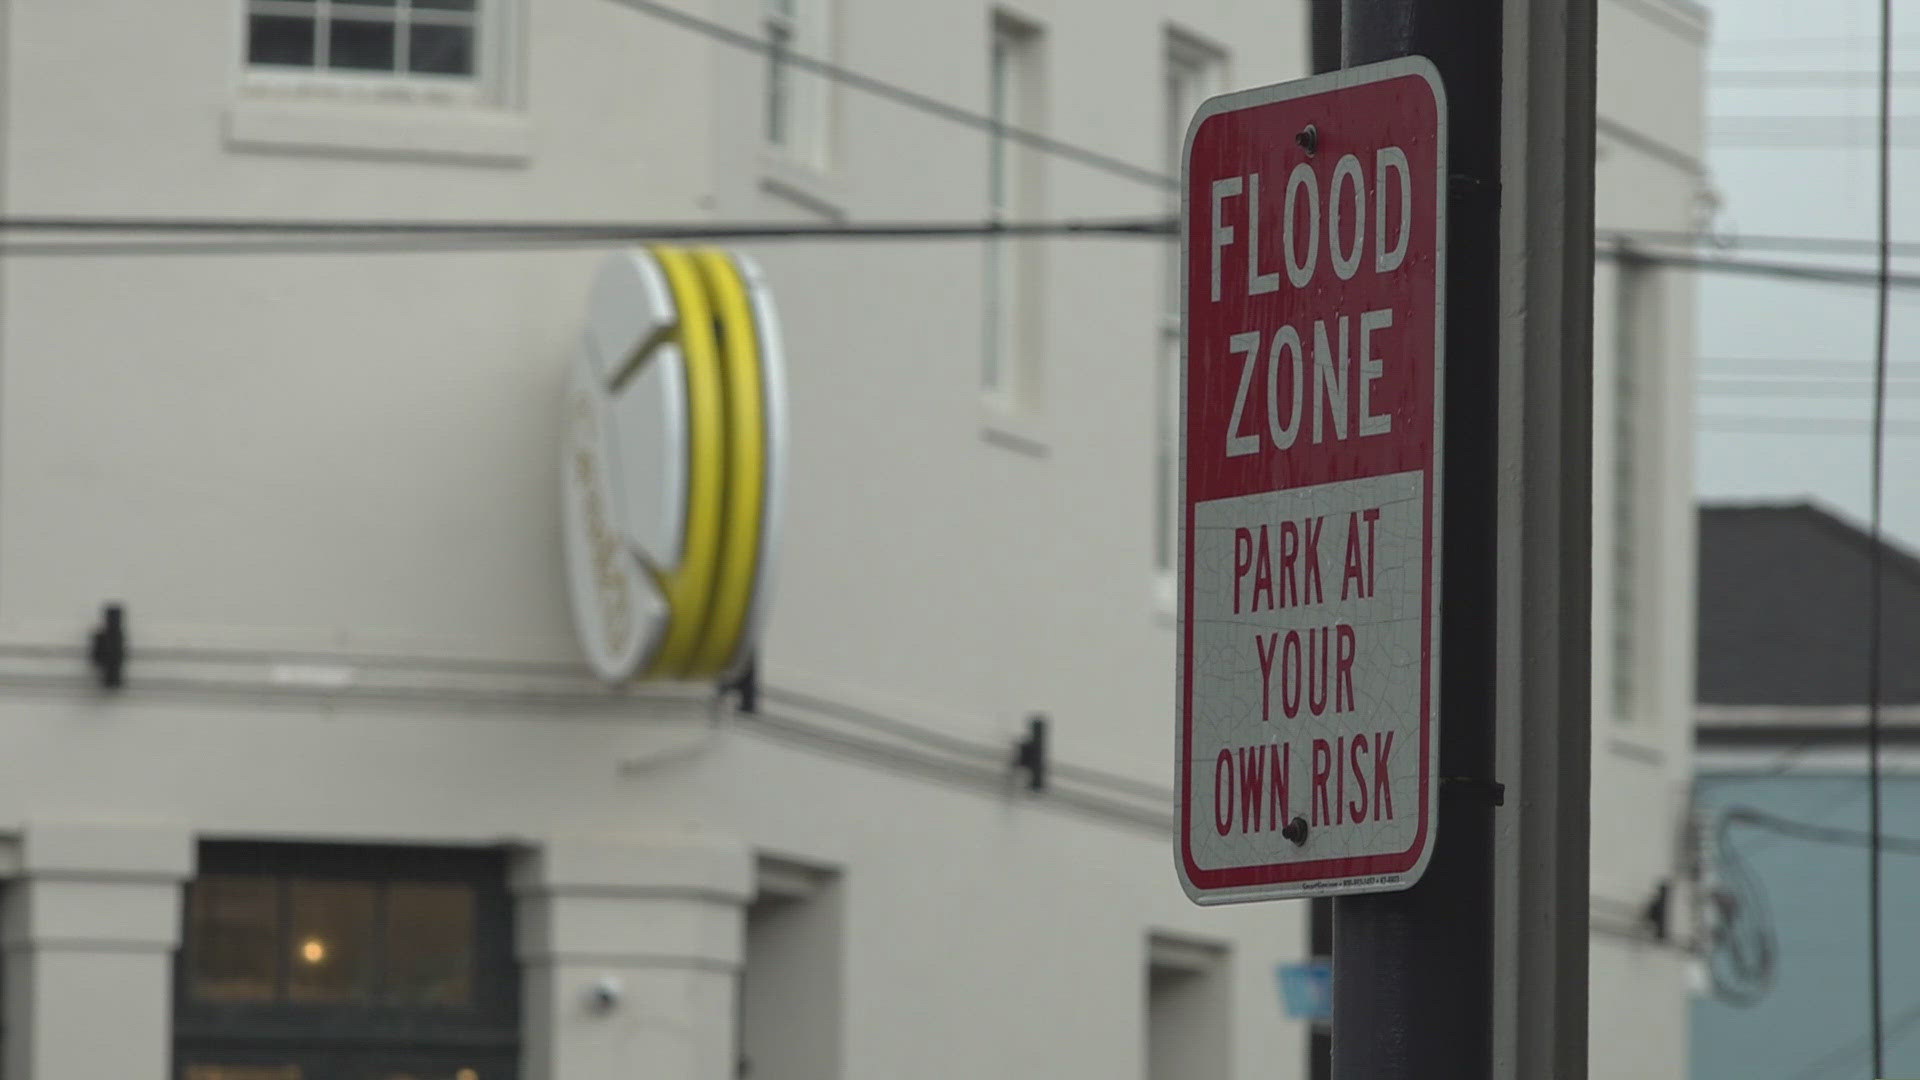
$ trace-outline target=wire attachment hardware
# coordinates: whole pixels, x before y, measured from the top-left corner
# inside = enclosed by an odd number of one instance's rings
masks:
[[[101,623],[92,631],[89,652],[89,662],[96,671],[100,687],[110,690],[120,689],[124,684],[124,675],[128,649],[124,608],[121,603],[108,603],[103,606]]]
[[[1028,733],[1015,747],[1011,764],[1015,770],[1025,770],[1028,774],[1028,790],[1036,792],[1045,791],[1047,779],[1048,719],[1044,714],[1032,714],[1028,720]]]

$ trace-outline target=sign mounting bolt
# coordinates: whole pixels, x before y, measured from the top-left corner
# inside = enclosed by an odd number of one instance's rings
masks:
[[[1308,824],[1305,818],[1300,816],[1296,816],[1281,829],[1282,836],[1298,846],[1304,845],[1308,835]]]
[[[1295,136],[1295,141],[1305,152],[1309,158],[1313,157],[1317,151],[1318,141],[1317,125],[1309,124]]]

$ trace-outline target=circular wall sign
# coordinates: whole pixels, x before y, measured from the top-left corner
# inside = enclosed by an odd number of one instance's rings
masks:
[[[577,634],[596,673],[605,680],[725,678],[745,663],[766,607],[779,517],[784,451],[783,358],[772,299],[758,268],[743,256],[714,250],[655,249],[620,253],[605,262],[592,285],[588,322],[571,369],[562,448],[563,533],[570,593]]]

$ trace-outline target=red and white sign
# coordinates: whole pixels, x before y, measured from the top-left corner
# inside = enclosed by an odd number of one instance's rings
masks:
[[[1177,864],[1187,895],[1203,904],[1408,888],[1421,876],[1433,845],[1437,797],[1442,343],[1446,174],[1444,96],[1436,70],[1423,58],[1405,58],[1211,99],[1188,129],[1183,184],[1183,334],[1177,763],[1180,812]]]

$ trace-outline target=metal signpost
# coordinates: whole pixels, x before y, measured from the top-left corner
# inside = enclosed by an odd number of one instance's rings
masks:
[[[1439,778],[1438,730],[1443,298],[1446,269],[1447,102],[1436,70],[1423,59],[1405,58],[1209,100],[1190,125],[1184,164],[1182,512],[1178,697],[1179,874],[1190,897],[1203,904],[1405,889],[1420,878],[1434,845]]]
[[[1188,894],[1202,903],[1333,893],[1333,1076],[1343,1080],[1582,1080],[1586,1074],[1591,453],[1591,297],[1595,20],[1592,0],[1326,0],[1315,5],[1315,63],[1359,66],[1210,102],[1190,132],[1184,192],[1183,514],[1177,765],[1180,804],[1176,861]],[[1408,211],[1395,217],[1400,189],[1391,147],[1405,153]]]

